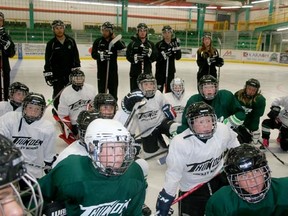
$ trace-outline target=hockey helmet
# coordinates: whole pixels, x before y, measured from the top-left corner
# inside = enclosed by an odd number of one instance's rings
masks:
[[[105,93],[100,93],[95,96],[93,104],[94,105],[94,109],[99,113],[99,117],[102,118],[107,118],[112,119],[114,116],[117,110],[117,103],[115,99],[111,94]],[[106,112],[104,113],[100,111],[104,108],[101,109],[101,106],[104,106],[102,105],[107,106],[109,105],[113,107],[113,112],[109,113]]]
[[[40,215],[41,213],[43,202],[42,194],[39,185],[37,181],[34,177],[27,173],[27,171],[23,157],[20,150],[16,147],[12,141],[0,134],[0,191],[3,191],[2,195],[0,199],[0,215],[5,215],[5,211],[4,203],[13,202],[17,202],[19,207],[20,215]],[[20,180],[21,182],[21,187],[15,187],[15,185],[19,185]],[[23,197],[30,202],[26,202],[22,201]],[[14,210],[18,210],[17,206]],[[22,204],[25,203],[25,206]],[[7,194],[6,196],[3,194]]]
[[[170,84],[170,88],[173,94],[179,99],[180,99],[185,90],[184,84],[184,80],[178,77],[177,77],[173,79]]]
[[[247,80],[245,84],[245,88],[244,92],[245,96],[249,99],[251,99],[256,95],[259,93],[260,86],[260,82],[256,79],[252,78],[248,80]],[[252,94],[248,94],[247,91],[247,87],[250,86],[251,86],[257,89],[255,93],[255,90],[253,90],[253,93],[249,92]]]
[[[216,130],[217,126],[217,117],[213,108],[214,107],[212,107],[204,102],[198,102],[191,104],[188,108],[186,114],[187,121],[190,129],[197,138],[204,140],[210,139],[212,137]],[[209,116],[211,117],[212,125],[211,131],[199,132],[196,131],[194,125],[196,119],[202,117],[207,117],[205,116]]]
[[[40,120],[44,114],[46,107],[45,97],[41,94],[32,92],[28,94],[23,101],[23,105],[22,112],[23,117],[29,125],[30,124],[36,120]],[[33,116],[27,115],[27,111],[26,109],[29,104],[36,105],[40,107],[40,111],[41,111],[39,115],[37,116]]]
[[[100,119],[100,118],[92,121],[88,126],[85,136],[85,141],[87,148],[95,166],[101,174],[108,176],[115,176],[122,175],[126,171],[133,161],[135,156],[136,150],[134,146],[134,141],[127,129],[118,121],[110,119]]]
[[[228,180],[234,192],[242,199],[250,203],[255,203],[259,202],[264,199],[270,187],[271,183],[271,172],[267,162],[265,154],[255,147],[247,144],[244,144],[237,147],[229,150],[225,160],[224,166],[224,170],[227,175]],[[254,188],[259,190],[255,193],[249,193],[249,189]],[[262,175],[263,179],[261,181],[260,179]],[[242,184],[238,182],[242,180]],[[244,182],[245,187],[242,186]]]
[[[166,32],[170,32],[173,33],[173,30],[170,25],[165,25],[164,27],[163,25],[162,32],[162,33]]]
[[[72,84],[72,88],[76,91],[77,91],[81,90],[84,84],[85,80],[85,76],[84,72],[79,69],[76,69],[72,71],[69,76],[70,83]]]
[[[113,29],[114,27],[111,23],[107,21],[108,22],[103,23],[101,27],[102,32],[104,30],[109,30],[111,34],[112,32],[113,34]]]
[[[139,23],[137,26],[137,32],[139,32],[139,30],[143,30],[147,32],[148,32],[148,26],[144,23]]]
[[[61,20],[54,20],[51,25],[52,26],[52,30],[54,30],[55,27],[60,26],[62,26],[65,30],[65,25],[63,21]]]
[[[148,74],[142,73],[137,77],[137,81],[138,87],[142,92],[145,97],[150,98],[154,96],[156,92],[157,88],[157,84],[156,80],[152,74]],[[152,83],[152,85],[148,86],[146,86],[146,83]]]
[[[198,83],[198,90],[202,97],[206,100],[213,100],[217,94],[218,92],[218,82],[216,78],[211,75],[206,75],[202,76]],[[204,91],[203,91],[206,85],[214,85],[215,87],[215,91],[211,92],[212,93],[208,92],[207,94],[204,94]]]
[[[202,42],[205,38],[209,38],[212,42],[212,34],[209,32],[205,32],[207,33],[204,33],[202,37]]]
[[[24,84],[19,82],[13,82],[9,87],[9,97],[10,103],[17,107],[21,106],[22,103],[24,98],[26,97],[29,92],[29,88]],[[18,97],[14,97],[14,93],[18,92],[19,91],[23,93],[22,96]]]

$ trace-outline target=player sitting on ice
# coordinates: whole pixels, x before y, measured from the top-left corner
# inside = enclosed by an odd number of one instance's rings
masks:
[[[177,116],[174,120],[175,122],[180,123],[181,123],[182,119],[182,115],[186,104],[188,99],[188,96],[185,92],[184,80],[178,77],[177,77],[173,79],[170,84],[170,88],[172,92],[166,93],[164,95],[169,104],[171,104],[177,115]]]
[[[113,96],[111,94],[107,93],[100,93],[96,95],[93,102],[93,106],[96,112],[98,112],[100,118],[104,118],[113,119],[118,108],[117,103],[117,102]]]
[[[157,154],[164,150],[162,149],[168,147],[163,138],[161,134],[165,134],[169,138],[177,128],[178,124],[173,121],[176,116],[176,114],[172,107],[166,100],[161,92],[157,90],[157,86],[156,79],[150,74],[143,74],[145,73],[139,75],[137,81],[139,89],[127,94],[122,101],[122,109],[127,113],[133,113],[132,121],[131,132],[133,135],[137,126],[140,133],[143,146],[144,154],[144,159]],[[134,109],[138,110],[135,112],[131,111]],[[147,102],[143,105],[142,101]],[[141,101],[141,105],[139,106],[140,103],[136,103]]]
[[[58,113],[54,108],[54,117],[60,124],[62,133],[59,137],[69,144],[71,144],[77,138],[78,132],[76,122],[78,114],[82,111],[86,109],[87,105],[93,100],[96,94],[95,89],[92,85],[85,83],[85,77],[84,72],[79,69],[75,69],[77,70],[72,71],[69,77],[71,85],[67,86],[63,91],[60,96],[58,108]]]
[[[22,107],[21,106],[24,99],[27,95],[29,93],[29,89],[25,84],[18,82],[13,82],[9,87],[9,100],[7,101],[1,101],[0,104],[0,116],[1,116],[10,111],[22,111]]]

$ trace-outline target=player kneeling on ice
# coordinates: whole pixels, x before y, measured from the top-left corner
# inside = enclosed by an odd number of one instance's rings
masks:
[[[0,104],[0,116],[1,116],[10,111],[22,111],[22,104],[24,99],[27,95],[29,93],[29,89],[25,84],[18,82],[13,82],[9,87],[9,100],[7,101],[1,101]]]
[[[163,151],[163,148],[167,148],[167,145],[163,139],[162,134],[164,134],[169,137],[174,133],[179,125],[172,120],[176,117],[176,114],[172,107],[166,100],[161,92],[157,88],[156,79],[150,74],[139,74],[137,81],[139,89],[127,94],[122,101],[122,109],[127,113],[134,114],[132,117],[132,125],[135,125],[135,127],[131,126],[131,133],[135,135],[135,128],[138,126],[141,135],[141,139],[143,146],[144,154],[145,158],[146,158],[158,153],[158,151]],[[146,102],[143,106],[142,100]],[[137,110],[135,113],[132,111],[136,109]]]
[[[164,186],[158,197],[156,208],[159,216],[167,216],[174,199],[179,186],[179,197],[184,195],[189,195],[179,202],[179,215],[184,215],[203,216],[207,201],[213,193],[223,186],[228,184],[225,176],[222,171],[223,165],[224,152],[228,149],[236,147],[240,145],[237,139],[237,134],[222,123],[218,123],[214,109],[204,102],[191,103],[187,110],[186,116],[189,128],[180,134],[176,135],[171,141],[167,158],[167,169],[165,175],[165,181]]]
[[[94,119],[88,126],[85,136],[85,143],[88,150],[89,156],[71,155],[64,159],[45,176],[39,180],[45,202],[49,202],[53,201],[60,202],[64,202],[67,210],[67,215],[93,215],[99,212],[105,212],[105,215],[142,215],[142,208],[145,198],[146,182],[142,170],[138,164],[134,162],[135,153],[134,142],[128,131],[120,122],[110,119]]]
[[[24,160],[27,165],[28,172],[37,178],[40,178],[51,169],[51,167],[56,158],[55,143],[56,135],[54,125],[49,121],[43,118],[46,107],[45,97],[41,94],[30,92],[25,98],[23,102],[22,112],[15,112],[11,111],[0,117],[0,133],[13,141],[14,145],[20,149],[24,158]]]
[[[113,119],[118,108],[117,102],[113,96],[111,94],[107,93],[100,93],[96,95],[93,102],[93,107],[95,111],[99,113],[99,117],[101,118],[108,119]]]
[[[273,216],[279,215],[280,216],[288,215],[288,200],[287,196],[288,192],[288,178],[271,178],[271,172],[264,153],[254,146],[246,144],[244,144],[236,148],[229,150],[225,160],[224,167],[230,186],[223,187],[214,194],[209,200],[206,206],[206,216],[250,216],[254,215]]]

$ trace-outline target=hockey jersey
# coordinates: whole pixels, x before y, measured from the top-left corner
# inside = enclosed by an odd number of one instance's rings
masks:
[[[284,126],[288,127],[288,96],[284,96],[286,97],[281,97],[276,99],[272,102],[271,106],[278,106],[283,107],[280,112],[278,116]]]
[[[14,111],[14,110],[12,105],[11,105],[10,101],[1,101],[0,104],[0,116],[1,116],[8,112],[13,111]],[[22,106],[21,106],[19,107],[15,110],[15,111],[22,112]]]

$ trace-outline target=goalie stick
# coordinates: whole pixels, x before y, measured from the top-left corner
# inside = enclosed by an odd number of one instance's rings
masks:
[[[114,45],[117,42],[122,39],[122,35],[120,34],[118,35],[113,39],[112,40],[109,44],[108,47],[108,53],[110,53],[111,49]],[[108,83],[109,73],[110,61],[110,60],[111,59],[107,60],[107,65],[106,76],[105,89],[105,93],[107,93]]]

